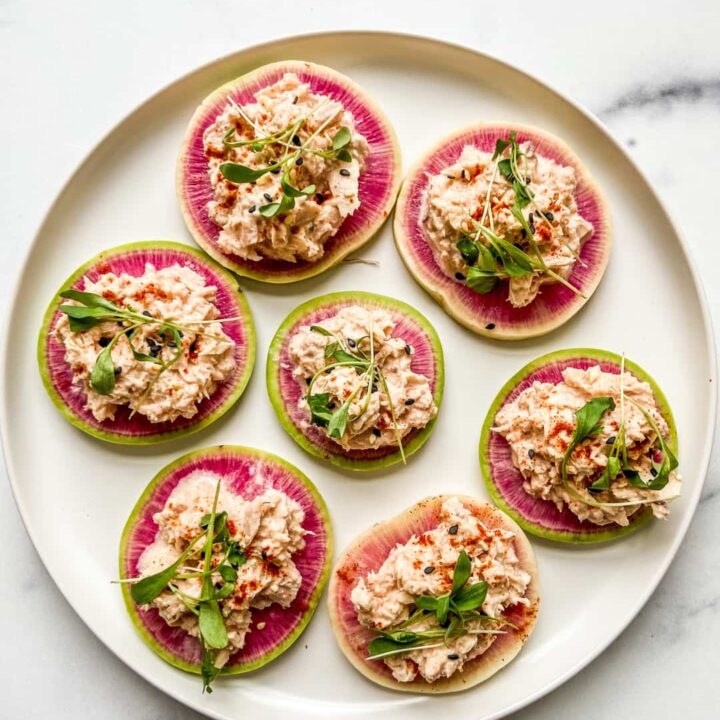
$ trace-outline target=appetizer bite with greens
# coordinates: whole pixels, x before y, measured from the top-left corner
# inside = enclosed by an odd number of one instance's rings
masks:
[[[233,276],[195,249],[177,243],[154,241],[124,245],[102,252],[71,275],[49,305],[38,338],[38,358],[43,382],[55,405],[74,426],[95,437],[117,443],[146,444],[163,441],[199,430],[219,418],[238,400],[249,380],[255,357],[255,333],[248,305]]]
[[[387,217],[398,192],[400,165],[398,140],[386,116],[353,81],[332,69],[306,62],[284,61],[267,65],[222,86],[203,101],[190,122],[178,163],[177,193],[188,228],[199,245],[219,262],[238,274],[271,283],[289,283],[312,276],[336,264],[371,238]]]
[[[316,609],[329,572],[332,549],[332,533],[326,505],[311,481],[292,465],[274,455],[238,446],[218,446],[186,454],[160,471],[141,495],[126,524],[120,546],[120,580],[128,612],[143,641],[172,666],[202,675],[203,691],[211,692],[216,676],[244,673],[263,666],[284,652],[301,634]]]
[[[434,329],[422,315],[406,304],[390,298],[363,292],[345,292],[320,296],[301,305],[289,315],[279,328],[270,346],[267,364],[268,394],[282,425],[299,445],[312,454],[349,469],[367,470],[403,462],[423,445],[432,430],[442,397],[444,377],[443,355],[439,339]]]
[[[484,479],[494,501],[530,533],[553,540],[575,543],[601,542],[629,534],[654,517],[663,519],[669,514],[668,502],[680,494],[681,478],[677,471],[677,437],[671,409],[657,385],[643,369],[625,358],[603,350],[573,349],[547,354],[524,367],[500,390],[485,419],[480,445],[480,459]]]
[[[394,518],[374,525],[346,549],[332,572],[329,590],[329,615],[339,645],[352,664],[365,676],[382,686],[408,692],[445,693],[471,688],[494,674],[516,656],[534,628],[539,604],[536,564],[531,546],[521,529],[509,517],[491,505],[468,496],[444,495],[425,499]]]
[[[476,333],[502,339],[519,339],[543,334],[563,324],[582,307],[598,285],[606,267],[612,243],[608,208],[597,187],[574,153],[556,137],[534,128],[520,125],[484,124],[463,129],[444,139],[419,161],[404,180],[396,211],[394,227],[396,245],[410,272],[452,317]]]

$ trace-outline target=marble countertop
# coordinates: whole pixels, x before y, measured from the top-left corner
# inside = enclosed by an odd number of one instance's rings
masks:
[[[720,315],[720,286],[711,275],[715,263],[720,264],[720,243],[707,233],[718,197],[716,179],[720,172],[720,46],[715,35],[720,24],[720,6],[713,0],[651,3],[611,0],[590,6],[575,2],[545,2],[524,8],[476,0],[446,0],[441,4],[424,0],[378,4],[370,0],[355,0],[352,4],[313,0],[301,4],[278,0],[271,7],[228,0],[127,0],[123,4],[82,1],[0,0],[0,82],[5,110],[0,117],[3,240],[0,244],[0,307],[4,310],[23,255],[53,197],[89,149],[131,108],[176,77],[209,60],[265,39],[315,30],[382,29],[425,34],[473,46],[524,68],[592,110],[631,151],[660,193],[696,256],[716,320]],[[690,720],[718,717],[712,658],[720,642],[717,514],[720,500],[719,455],[716,446],[701,503],[686,538],[665,579],[637,619],[601,657],[553,694],[513,716],[517,720],[547,720],[581,715],[586,720],[613,717],[651,718],[681,716]],[[7,482],[0,481],[0,544],[4,549],[4,590],[0,598],[0,626],[7,650],[0,655],[3,694],[0,718],[81,717],[190,720],[201,717],[161,694],[117,660],[86,628],[63,599],[33,549],[16,510]],[[282,26],[272,19],[289,18]]]

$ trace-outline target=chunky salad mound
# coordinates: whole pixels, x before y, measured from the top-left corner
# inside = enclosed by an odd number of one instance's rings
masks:
[[[323,256],[325,243],[336,234],[345,218],[353,214],[359,207],[359,180],[369,148],[365,138],[356,130],[353,116],[338,102],[314,93],[292,73],[286,73],[281,80],[257,93],[254,103],[241,107],[230,99],[226,108],[204,132],[204,148],[215,197],[207,206],[211,220],[221,228],[217,243],[223,250],[248,260],[316,261]]]
[[[234,341],[223,332],[222,321],[215,302],[217,288],[206,284],[203,277],[191,269],[177,264],[157,270],[148,263],[142,275],[103,273],[94,282],[85,277],[84,291],[69,290],[60,294],[65,301],[60,307],[62,314],[53,332],[65,349],[65,359],[72,369],[74,382],[86,392],[87,407],[98,421],[113,420],[118,407],[126,406],[155,423],[173,421],[180,417],[191,418],[198,412],[198,405],[235,372]]]
[[[358,580],[350,595],[361,624],[377,632],[368,649],[368,658],[384,661],[397,681],[410,682],[421,676],[428,684],[462,671],[465,665],[485,652],[499,635],[513,627],[500,616],[506,609],[515,605],[531,606],[526,594],[531,578],[522,568],[514,546],[514,532],[486,527],[458,497],[451,497],[443,502],[438,526],[395,546],[379,569]]]
[[[253,631],[252,610],[266,608],[274,604],[287,609],[294,600],[303,581],[292,556],[305,547],[304,512],[300,505],[281,491],[270,488],[251,500],[246,500],[229,489],[224,479],[211,472],[197,471],[182,480],[171,493],[164,506],[153,518],[158,528],[156,539],[143,552],[138,565],[140,577],[130,580],[132,598],[139,605],[155,609],[168,625],[181,628],[200,641],[203,653],[201,667],[205,690],[234,653],[244,647],[248,633]]]
[[[525,307],[535,299],[544,283],[562,283],[581,294],[568,280],[579,258],[583,243],[592,235],[593,227],[578,212],[574,196],[577,181],[575,170],[536,153],[532,142],[518,143],[512,131],[506,139],[498,139],[494,153],[484,152],[471,145],[465,146],[457,162],[430,178],[425,203],[423,227],[437,263],[447,275],[463,282],[478,293],[489,293],[500,280],[508,282],[508,299],[513,307]]]
[[[563,371],[563,379],[560,383],[535,382],[497,412],[493,430],[503,436],[511,446],[513,463],[522,472],[524,490],[532,496],[553,502],[560,511],[566,506],[580,519],[599,525],[615,524],[626,527],[635,513],[648,506],[657,518],[668,516],[667,501],[679,495],[681,478],[675,471],[678,463],[666,441],[669,431],[667,423],[658,408],[650,385],[621,368],[621,374],[605,372],[597,365],[586,369],[568,368]]]
[[[402,451],[402,441],[411,431],[425,427],[438,413],[428,378],[411,370],[413,348],[401,338],[393,336],[394,322],[391,313],[383,309],[370,309],[354,305],[341,308],[336,314],[315,325],[301,327],[290,340],[289,352],[293,367],[293,375],[306,391],[299,401],[301,409],[307,414],[309,422],[324,429],[330,438],[345,449],[357,450],[396,446]]]

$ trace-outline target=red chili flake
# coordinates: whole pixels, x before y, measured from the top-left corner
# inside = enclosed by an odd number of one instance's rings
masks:
[[[225,153],[224,154],[224,150],[219,149],[209,144],[205,149],[205,156],[208,158],[223,158]]]
[[[536,235],[540,236],[541,239],[546,241],[550,239],[552,235],[552,231],[547,225],[543,223],[538,227],[536,229]]]
[[[228,519],[226,524],[229,532],[231,535],[235,535],[237,530],[236,524],[235,524],[233,520],[229,519]]]

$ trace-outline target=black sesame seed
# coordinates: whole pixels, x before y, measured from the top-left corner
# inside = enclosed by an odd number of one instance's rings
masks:
[[[110,343],[110,339],[105,337],[101,337],[98,341],[98,342],[101,347],[105,347]]]
[[[150,355],[155,358],[157,358],[161,350],[161,346],[157,345],[150,348]]]
[[[180,338],[184,337],[184,333],[180,330],[178,330],[178,335]]]
[[[153,338],[149,337],[148,337],[146,341],[148,345],[151,349],[157,346],[158,344]]]
[[[490,330],[494,329],[496,327],[495,323],[491,323],[493,322],[486,324],[485,329]]]
[[[448,529],[448,533],[452,535],[456,535],[458,531],[459,527],[456,523],[455,525],[450,526]]]
[[[171,348],[176,348],[177,346],[176,342],[174,340],[170,340],[169,342],[168,340],[167,346]]]
[[[348,169],[344,168],[343,168],[339,171],[341,175],[346,176],[346,177],[351,175],[351,173]]]
[[[522,228],[520,233],[522,238],[526,238],[527,234],[526,230],[523,228]]]
[[[371,387],[371,393],[374,393],[378,391],[378,387],[377,384],[373,384]]]
[[[447,175],[446,177],[451,180],[455,180],[457,178],[453,175]]]
[[[327,368],[323,371],[327,374],[329,374],[332,370],[332,368]]]
[[[266,560],[267,558],[267,552],[264,550],[261,551],[261,556],[263,560]]]
[[[656,477],[658,473],[658,472],[655,468],[651,468],[650,471],[651,475],[654,477]]]
[[[280,169],[278,168],[274,168],[276,169],[270,170],[271,174],[275,174],[276,175],[280,173]]]
[[[301,166],[302,165],[304,161],[302,157],[298,157],[295,162],[295,163],[297,166]]]
[[[433,573],[435,569],[433,566],[428,566],[424,568],[424,573],[429,575]]]
[[[325,198],[324,194],[320,193],[317,193],[315,196],[316,201],[320,204],[322,204],[324,202]]]
[[[534,221],[534,216],[533,212],[530,212],[529,215],[528,220],[531,225]]]
[[[263,196],[268,202],[271,202],[272,200],[272,196],[268,193],[264,193]]]
[[[535,457],[536,451],[532,448],[528,450],[528,456],[531,460],[532,459]]]
[[[349,347],[352,348],[356,348],[357,344],[355,340],[351,338],[347,338],[347,342]]]
[[[334,409],[336,406],[335,402],[331,402],[327,404],[328,409]]]
[[[248,212],[252,214],[253,213],[256,211],[256,205],[252,205],[249,209]]]
[[[449,660],[457,660],[459,659],[459,655],[455,653],[452,653],[447,656]]]
[[[414,404],[415,400],[412,398],[408,398],[405,402],[404,404],[407,406],[410,406]]]
[[[114,372],[116,376],[119,376],[121,374],[122,370],[122,368],[118,366],[117,365],[114,369]]]
[[[529,222],[529,226],[532,233],[535,234],[536,230],[534,223],[531,219]]]
[[[616,437],[615,436],[611,436],[606,439],[605,444],[609,445],[613,445],[616,439]]]
[[[301,145],[301,141],[298,135],[294,135],[292,138],[292,143],[297,146],[299,146]]]
[[[142,314],[147,317],[152,317],[150,312],[146,310],[145,309]]]
[[[531,179],[530,177],[526,177],[525,180],[526,184],[530,184],[531,183]]]
[[[305,378],[305,380],[306,384],[310,384],[312,380],[312,376],[309,376]]]
[[[297,104],[298,100],[298,96],[294,96],[292,103],[293,105]]]
[[[381,433],[380,429],[376,428],[373,428],[372,431],[373,435],[377,437],[381,437]]]
[[[464,281],[466,278],[464,274],[459,272],[456,272],[455,274],[455,278],[460,281]]]
[[[546,216],[547,220],[552,221],[554,220],[554,214],[551,212],[545,212],[545,218]]]
[[[406,344],[404,349],[405,349],[406,354],[411,355],[413,351],[412,345]]]

